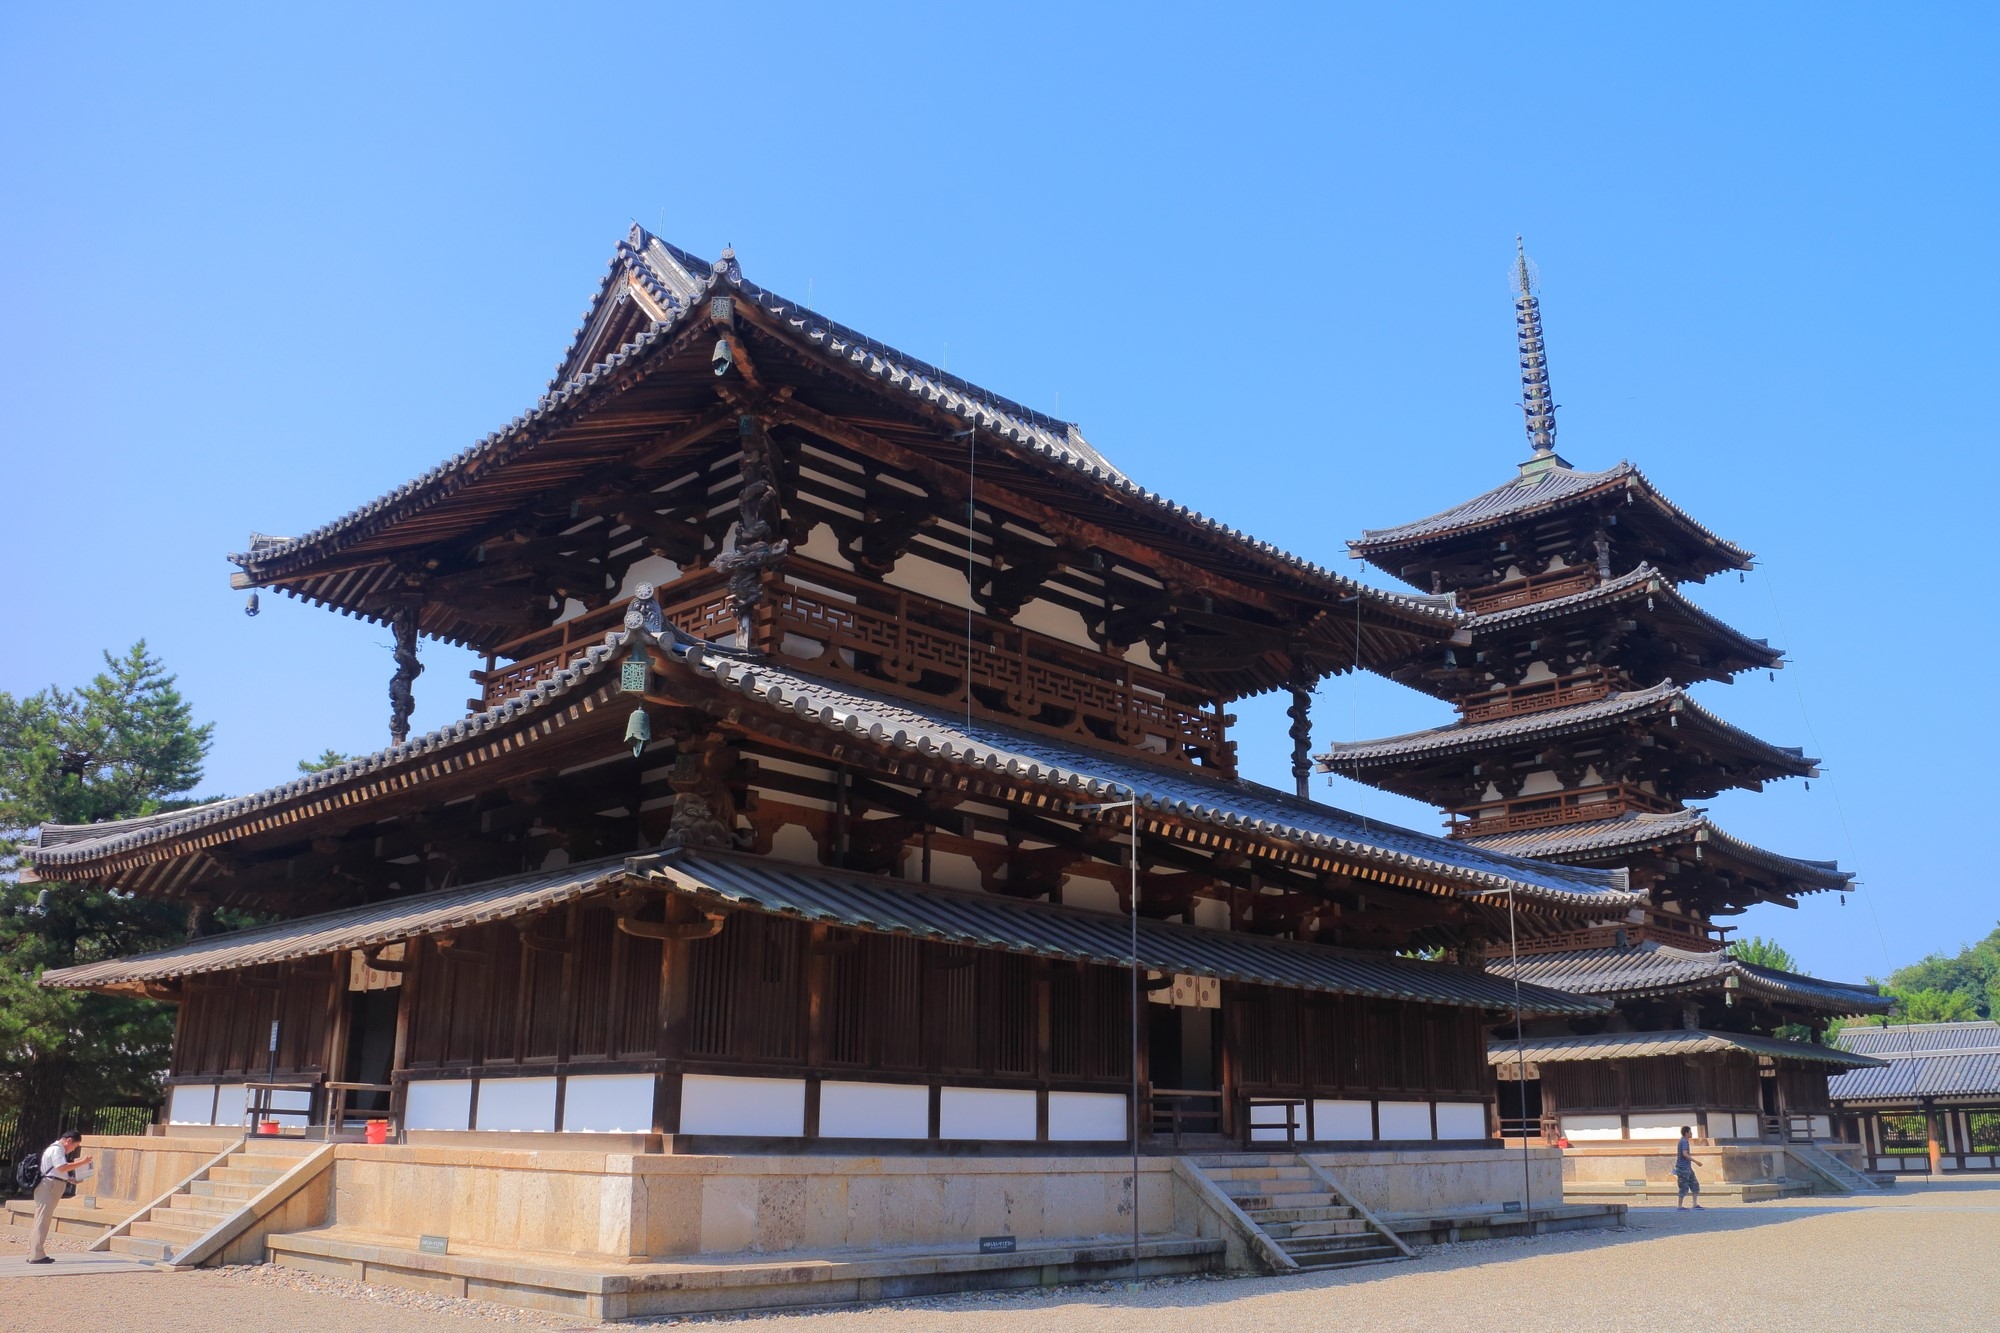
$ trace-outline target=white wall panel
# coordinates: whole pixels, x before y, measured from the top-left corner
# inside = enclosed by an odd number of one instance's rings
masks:
[[[945,1139],[1000,1141],[1033,1141],[1036,1137],[1036,1094],[1029,1090],[947,1088],[941,1090],[940,1113],[940,1136]]]
[[[1313,1132],[1317,1139],[1327,1141],[1368,1141],[1374,1138],[1373,1110],[1370,1102],[1345,1100],[1315,1100],[1313,1104]]]
[[[805,1086],[804,1080],[748,1078],[690,1074],[683,1077],[680,1133],[760,1137],[803,1137]]]
[[[819,1129],[822,1138],[866,1138],[927,1139],[929,1135],[929,1091],[927,1086],[859,1082],[825,1081],[821,1083]]]
[[[168,1123],[208,1125],[212,1123],[215,1092],[213,1084],[175,1086],[170,1093],[168,1111]]]
[[[1383,1140],[1428,1140],[1432,1138],[1431,1104],[1427,1102],[1405,1102],[1383,1101],[1379,1103],[1379,1137]]]
[[[538,1078],[489,1078],[480,1080],[475,1127],[483,1131],[515,1131],[550,1132],[555,1129],[556,1079],[552,1077]]]
[[[1690,1111],[1673,1112],[1635,1112],[1628,1115],[1627,1120],[1629,1128],[1628,1137],[1632,1139],[1678,1139],[1680,1127],[1684,1124],[1692,1125],[1695,1115]]]
[[[1460,1140],[1487,1139],[1490,1133],[1486,1105],[1482,1103],[1461,1103],[1439,1102],[1436,1107],[1437,1137],[1442,1140]]]
[[[240,1126],[244,1125],[248,1105],[247,1088],[241,1084],[223,1084],[217,1090],[214,1124]]]
[[[1126,1094],[1051,1092],[1049,1096],[1048,1133],[1050,1141],[1088,1141],[1129,1140]]]
[[[1564,1136],[1574,1142],[1621,1139],[1623,1135],[1620,1117],[1616,1115],[1562,1115],[1561,1120]]]
[[[464,1130],[470,1128],[471,1080],[412,1080],[407,1086],[405,1109],[405,1128],[412,1130]]]
[[[563,1128],[566,1132],[610,1132],[647,1133],[652,1131],[654,1097],[657,1079],[654,1074],[570,1076],[564,1093]]]

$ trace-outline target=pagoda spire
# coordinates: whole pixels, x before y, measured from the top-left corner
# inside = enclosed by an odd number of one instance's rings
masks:
[[[1521,238],[1517,236],[1517,256],[1513,277],[1526,429],[1533,448],[1533,456],[1525,466],[1560,461],[1554,453],[1555,425],[1539,306],[1535,293],[1534,273],[1526,256]]]

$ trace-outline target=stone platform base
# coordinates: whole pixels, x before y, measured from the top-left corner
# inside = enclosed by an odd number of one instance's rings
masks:
[[[335,1229],[270,1237],[271,1260],[282,1266],[327,1276],[607,1320],[657,1315],[811,1307],[918,1297],[957,1291],[1020,1288],[1126,1277],[1133,1272],[1131,1244],[1098,1239],[1036,1244],[1012,1254],[978,1254],[976,1250],[884,1252],[863,1255],[695,1256],[680,1262],[625,1264],[558,1263],[519,1254],[425,1254],[407,1237],[374,1236]],[[1142,1241],[1137,1272],[1143,1278],[1214,1271],[1223,1267],[1225,1244],[1220,1240],[1167,1238]]]
[[[1624,1202],[1567,1200],[1564,1204],[1517,1212],[1474,1210],[1445,1214],[1395,1214],[1379,1216],[1379,1220],[1412,1247],[1576,1230],[1624,1226],[1626,1210]]]
[[[90,1207],[80,1197],[63,1201],[58,1204],[53,1230],[54,1234],[87,1241],[94,1239],[124,1219],[126,1212],[113,1209],[109,1211]],[[0,1213],[0,1225],[25,1239],[33,1228],[34,1204],[29,1198],[6,1201],[4,1213]]]
[[[1679,1197],[1677,1186],[1672,1182],[1648,1181],[1640,1185],[1611,1182],[1594,1182],[1566,1190],[1565,1200],[1572,1203],[1602,1203],[1621,1202],[1637,1206],[1676,1206]],[[1703,1183],[1700,1199],[1705,1204],[1740,1204],[1811,1195],[1813,1190],[1810,1182],[1788,1179],[1766,1181]]]

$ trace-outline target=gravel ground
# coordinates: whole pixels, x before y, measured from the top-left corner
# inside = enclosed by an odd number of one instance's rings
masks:
[[[1636,1208],[1626,1230],[1447,1246],[1412,1262],[1296,1278],[1200,1279],[944,1298],[807,1314],[656,1321],[739,1333],[983,1333],[1032,1326],[1036,1333],[1246,1333],[1273,1329],[1381,1333],[1438,1333],[1441,1320],[1510,1333],[1909,1333],[2000,1327],[2000,1180],[1903,1186],[1885,1197],[1716,1208],[1699,1214]],[[579,1329],[574,1319],[322,1279],[261,1267],[0,1282],[0,1327],[85,1333],[139,1333],[196,1328],[269,1329],[328,1327],[367,1333],[492,1327]],[[21,1245],[0,1240],[0,1274],[25,1251]]]

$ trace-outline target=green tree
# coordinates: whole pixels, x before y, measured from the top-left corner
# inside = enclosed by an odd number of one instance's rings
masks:
[[[1887,990],[1900,997],[1908,997],[1903,1005],[1906,1015],[1914,1004],[1917,1011],[1954,1015],[1942,1018],[1909,1018],[1905,1021],[1949,1021],[2000,1017],[2000,926],[1988,936],[1951,957],[1935,954],[1893,972],[1888,981]],[[1945,994],[1961,998],[1945,1001]]]
[[[1972,996],[1963,991],[1926,988],[1917,990],[1891,990],[1896,1002],[1898,1020],[1910,1023],[1954,1022],[1975,1020],[1982,1017],[1978,1004]]]
[[[35,1145],[54,1137],[62,1107],[156,1096],[173,1035],[173,1009],[147,1000],[40,987],[42,971],[168,946],[187,937],[188,908],[84,883],[21,882],[23,841],[42,823],[82,824],[149,814],[186,805],[211,744],[212,725],[195,725],[191,709],[142,639],[121,657],[105,653],[105,670],[73,693],[53,686],[23,698],[0,692],[0,1108],[19,1110],[22,1141]]]
[[[299,761],[297,765],[298,771],[303,774],[323,772],[349,762],[355,757],[327,747],[318,757]]]
[[[1735,941],[1730,946],[1729,952],[1738,960],[1749,964],[1787,972],[1798,972],[1798,966],[1795,958],[1790,952],[1773,940],[1767,940],[1759,935]]]

